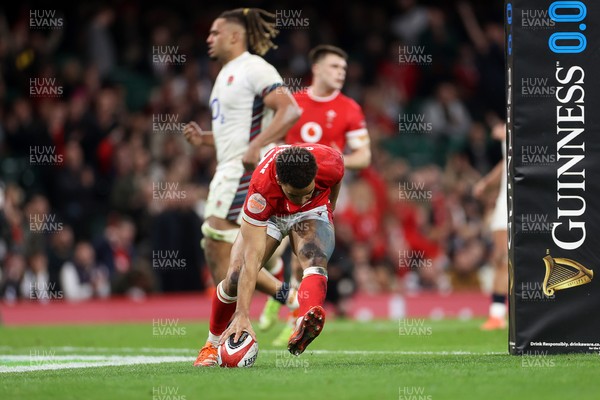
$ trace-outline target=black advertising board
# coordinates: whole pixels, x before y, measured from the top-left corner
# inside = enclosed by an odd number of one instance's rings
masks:
[[[564,1],[516,0],[505,3],[507,74],[507,155],[509,227],[509,350],[511,354],[590,352],[600,352],[600,278],[595,276],[600,270],[600,1]]]

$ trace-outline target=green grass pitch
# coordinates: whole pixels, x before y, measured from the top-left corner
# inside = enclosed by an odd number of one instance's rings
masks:
[[[597,354],[552,356],[540,354],[519,357],[507,355],[507,331],[481,332],[478,327],[482,320],[413,320],[376,322],[328,321],[322,335],[298,358],[269,344],[280,328],[258,334],[259,354],[255,366],[248,369],[194,368],[190,365],[206,337],[207,324],[171,321],[154,324],[123,324],[76,326],[0,327],[0,399],[133,399],[156,400],[227,399],[326,399],[405,399],[424,400],[453,399],[597,399],[600,392],[600,359]]]

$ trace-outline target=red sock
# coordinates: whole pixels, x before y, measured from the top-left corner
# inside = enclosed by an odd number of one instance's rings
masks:
[[[299,310],[299,315],[304,315],[308,310],[314,306],[322,306],[325,300],[327,288],[327,279],[324,275],[315,274],[304,277],[301,282],[298,292]]]
[[[236,308],[236,299],[226,295],[221,288],[221,284],[219,284],[213,294],[209,330],[214,335],[220,336],[225,330]]]

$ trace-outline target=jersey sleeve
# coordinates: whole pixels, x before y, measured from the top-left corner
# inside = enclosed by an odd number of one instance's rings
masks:
[[[259,193],[253,185],[251,185],[248,192],[243,208],[242,219],[248,223],[255,226],[266,227],[270,217],[273,213],[273,209],[263,194]]]
[[[332,148],[325,147],[326,151],[330,154],[327,154],[326,161],[319,166],[319,170],[323,170],[324,174],[323,175],[324,182],[327,187],[332,187],[338,183],[342,180],[345,172],[343,155],[338,151]]]
[[[357,103],[350,99],[348,106],[348,125],[346,133],[346,140],[350,149],[354,150],[367,145],[371,142],[367,131],[365,117],[361,108]]]
[[[250,85],[252,92],[256,95],[264,98],[265,96],[278,87],[283,86],[283,80],[278,72],[272,65],[261,59],[252,62],[247,65],[247,70],[248,84]]]

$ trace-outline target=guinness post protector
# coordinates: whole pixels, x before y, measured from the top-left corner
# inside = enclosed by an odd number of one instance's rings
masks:
[[[581,352],[600,352],[600,277],[595,276],[600,272],[600,0],[569,1],[515,0],[505,2],[507,113],[508,227],[509,273],[509,350],[511,354],[547,354]]]

